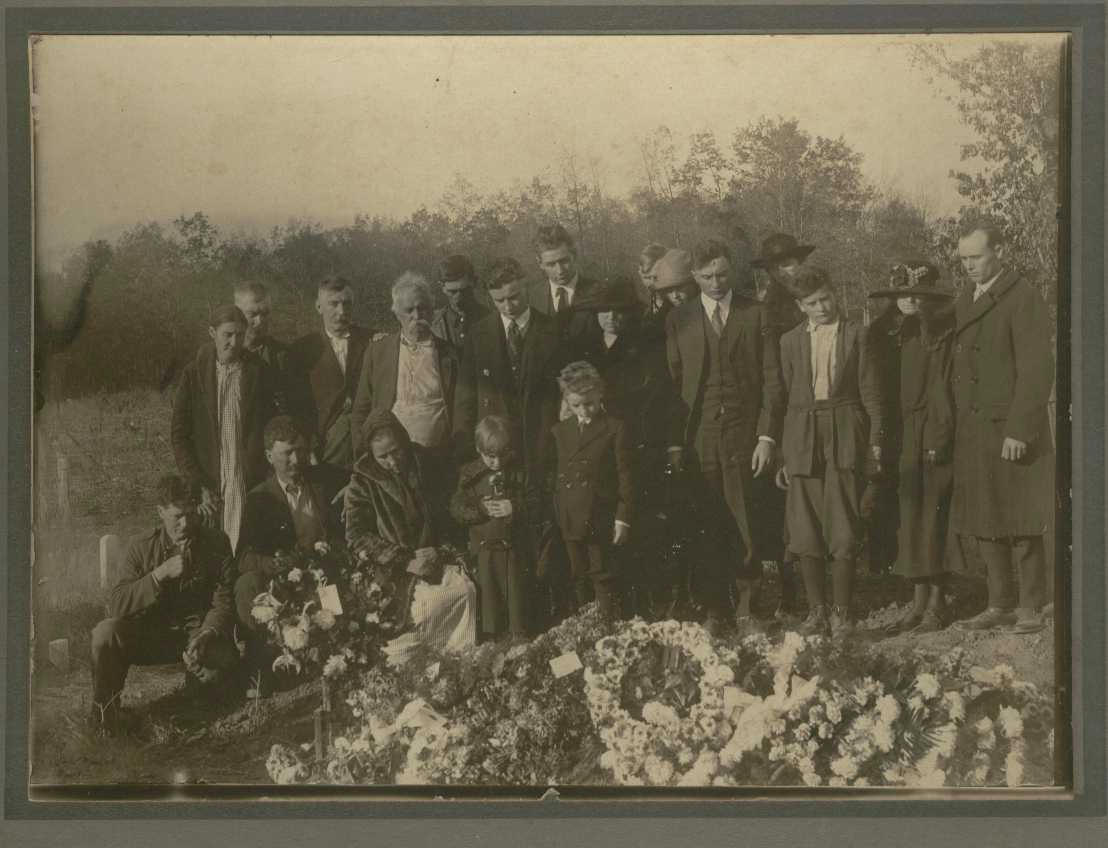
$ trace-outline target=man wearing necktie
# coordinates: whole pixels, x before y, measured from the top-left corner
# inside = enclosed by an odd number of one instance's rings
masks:
[[[568,231],[559,224],[541,226],[536,234],[534,245],[538,264],[543,274],[543,281],[532,286],[528,293],[528,301],[531,308],[555,318],[557,330],[566,347],[568,359],[575,358],[599,337],[599,328],[589,315],[572,309],[577,299],[592,289],[597,283],[579,273],[576,247]]]
[[[762,575],[751,532],[751,494],[754,477],[771,472],[781,427],[783,398],[776,339],[766,323],[763,305],[734,291],[734,276],[750,274],[750,246],[740,242],[740,254],[734,258],[725,243],[712,239],[695,246],[692,259],[693,274],[701,295],[671,310],[666,319],[667,360],[679,395],[670,428],[669,459],[674,469],[688,469],[707,537],[706,557],[709,573],[698,580],[698,589],[709,608],[709,625],[718,629],[730,611],[730,583],[734,582],[738,603],[736,615],[741,628],[756,628],[752,603]]]
[[[343,277],[328,277],[318,285],[316,307],[322,321],[322,328],[297,340],[291,347],[290,358],[296,374],[295,413],[302,423],[315,460],[349,471],[353,463],[353,442],[350,418],[364,353],[369,340],[369,331],[353,323],[353,288]]]
[[[978,227],[964,233],[957,248],[969,282],[955,303],[956,324],[951,384],[956,414],[954,458],[954,489],[951,524],[966,554],[976,549],[986,565],[989,604],[983,613],[956,624],[963,629],[980,630],[1002,626],[1016,633],[1032,633],[1043,627],[1041,611],[1048,599],[1044,535],[1053,518],[1054,460],[1047,410],[1055,369],[1051,343],[1052,329],[1046,307],[1036,289],[1021,273],[1005,266],[1003,235],[994,227]]]
[[[399,324],[399,331],[376,338],[366,349],[351,415],[355,459],[368,449],[363,430],[364,422],[376,412],[386,409],[394,414],[414,442],[425,448],[428,471],[445,490],[453,491],[452,436],[453,403],[458,366],[452,345],[432,334],[433,293],[429,282],[421,275],[409,271],[401,275],[392,286],[392,311]]]

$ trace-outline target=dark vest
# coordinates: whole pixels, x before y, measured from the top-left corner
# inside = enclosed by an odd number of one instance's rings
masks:
[[[703,322],[706,345],[706,359],[704,373],[704,386],[699,421],[701,426],[713,424],[717,426],[732,423],[738,419],[742,399],[738,384],[733,373],[730,360],[723,354],[730,348],[730,321],[724,326],[723,335],[718,338],[706,313]]]

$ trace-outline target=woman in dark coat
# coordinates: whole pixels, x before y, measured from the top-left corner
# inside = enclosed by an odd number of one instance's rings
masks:
[[[363,426],[367,451],[356,461],[345,497],[346,540],[356,559],[370,565],[374,579],[391,598],[385,612],[394,627],[405,631],[384,648],[393,665],[405,662],[420,644],[428,644],[439,650],[457,650],[476,643],[476,589],[462,567],[460,553],[445,543],[446,503],[449,492],[438,492],[429,483],[422,447],[411,442],[406,431],[390,410],[372,413]]]
[[[868,347],[881,378],[881,392],[886,424],[880,464],[897,483],[899,524],[896,536],[896,557],[893,572],[910,580],[914,585],[913,604],[901,620],[890,626],[890,632],[930,632],[944,627],[943,586],[945,576],[959,560],[946,558],[952,489],[953,409],[949,394],[949,376],[954,332],[953,292],[937,286],[940,276],[936,267],[922,258],[910,258],[894,265],[889,288],[869,295],[892,299],[887,308],[870,326]]]
[[[574,305],[575,309],[594,312],[602,334],[583,355],[599,371],[606,387],[605,406],[610,415],[621,420],[632,451],[635,495],[642,519],[636,523],[625,559],[638,564],[636,568],[624,569],[626,592],[623,608],[626,613],[650,614],[652,607],[670,606],[672,589],[664,567],[648,565],[675,537],[666,505],[665,479],[666,449],[669,443],[667,428],[674,396],[666,362],[664,336],[643,323],[630,279],[617,278],[605,281],[587,292]]]

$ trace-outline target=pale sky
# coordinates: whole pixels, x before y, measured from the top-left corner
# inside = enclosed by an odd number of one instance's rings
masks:
[[[959,201],[947,172],[959,165],[959,145],[971,139],[952,106],[908,59],[908,44],[932,39],[963,56],[994,36],[660,36],[47,36],[34,49],[37,253],[45,267],[55,268],[68,252],[90,238],[113,238],[136,223],[204,211],[220,229],[265,231],[296,216],[330,226],[350,224],[357,213],[402,218],[423,205],[435,207],[455,174],[460,172],[484,194],[540,174],[557,181],[556,164],[566,149],[585,159],[598,156],[605,191],[622,196],[643,179],[637,141],[664,123],[680,142],[697,130],[713,129],[726,153],[733,132],[761,115],[795,117],[811,135],[841,136],[862,155],[868,178],[926,200],[938,214],[956,210]],[[1057,35],[1002,36],[1061,45]]]

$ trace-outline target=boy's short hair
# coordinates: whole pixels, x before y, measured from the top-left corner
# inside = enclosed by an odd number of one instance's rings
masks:
[[[247,321],[243,312],[236,306],[232,304],[226,304],[216,307],[211,311],[208,324],[210,328],[214,329],[226,323],[235,323],[245,328],[247,325]]]
[[[692,253],[692,267],[694,271],[704,267],[719,258],[727,259],[730,264],[732,260],[732,254],[726,243],[719,239],[711,238],[700,242],[694,246]]]
[[[446,257],[439,262],[437,275],[440,282],[447,282],[467,279],[472,282],[476,281],[476,274],[472,263],[468,256],[461,254],[453,254]]]
[[[173,473],[163,475],[158,479],[155,489],[155,494],[157,505],[163,508],[177,506],[187,510],[199,504],[199,485],[194,481]]]
[[[982,232],[986,238],[986,246],[994,250],[1005,245],[1006,239],[1003,231],[999,225],[986,221],[970,222],[959,230],[959,241],[965,239],[977,232]]]
[[[576,253],[576,248],[572,237],[566,229],[561,224],[551,224],[538,227],[533,243],[536,253],[540,254],[548,250],[553,250],[564,246]]]
[[[796,271],[785,283],[790,295],[798,300],[806,298],[820,290],[831,286],[831,278],[826,270],[817,266],[802,264]]]
[[[524,272],[519,262],[511,257],[504,257],[493,261],[484,284],[487,291],[495,291],[513,282],[524,279]]]
[[[491,456],[501,455],[513,447],[515,442],[514,427],[511,421],[503,416],[495,415],[490,415],[483,418],[477,425],[475,429],[475,442],[477,450],[483,454]]]
[[[264,301],[268,299],[268,291],[266,286],[261,282],[254,280],[241,280],[234,285],[233,293],[236,298],[248,296],[252,297],[258,301]]]
[[[597,390],[603,394],[605,388],[603,380],[594,365],[584,361],[576,361],[565,366],[558,375],[558,383],[564,395],[571,394],[582,395],[593,390]]]
[[[263,443],[266,450],[271,450],[274,444],[279,441],[291,444],[304,437],[299,427],[291,416],[285,415],[278,415],[271,419],[266,425],[263,432]]]

